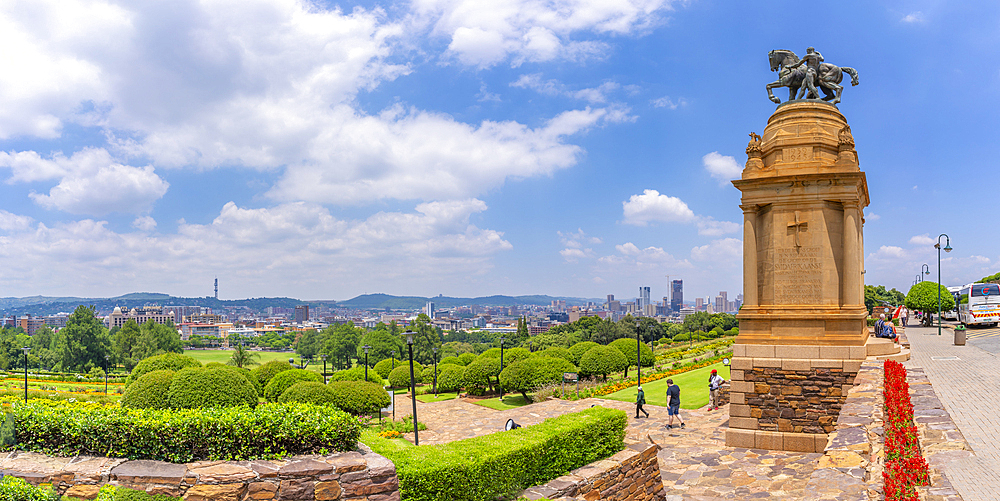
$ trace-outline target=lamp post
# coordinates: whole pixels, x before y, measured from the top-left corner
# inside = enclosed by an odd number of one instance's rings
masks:
[[[950,237],[947,235],[942,233],[938,238],[935,247],[938,251],[938,282],[937,286],[938,290],[938,335],[941,336],[941,261],[941,254],[940,237],[946,237],[946,244],[944,248],[945,252],[949,252],[953,249],[950,245]]]
[[[499,340],[500,342],[501,355],[500,358],[500,366],[501,364],[500,371],[502,372],[504,367],[503,358],[504,346],[505,338],[501,336]],[[498,385],[497,385],[500,396],[500,400],[502,401],[503,393],[502,386],[500,385],[499,374],[497,380]]]
[[[412,412],[414,432],[414,444],[419,446],[417,411],[415,393],[415,384],[413,360],[413,354],[414,332],[411,331],[407,331],[403,334],[405,335],[409,353],[410,385],[412,408]]]
[[[391,370],[394,369],[394,360],[395,350],[390,350],[391,358],[392,362],[391,363]]]
[[[437,387],[437,357],[438,347],[432,347],[432,349],[434,360],[434,370],[433,385],[435,397],[436,399],[438,394]]]
[[[106,354],[105,357],[105,393],[107,396],[108,392],[108,377],[109,359],[109,355]]]
[[[368,356],[371,346],[366,344],[363,347],[365,355],[365,381],[368,381],[368,367],[369,369],[368,360]]]
[[[636,339],[637,343],[636,347],[637,351],[637,384],[641,385],[641,368],[640,331],[641,322],[638,318],[636,321]]]
[[[323,361],[323,374],[324,384],[328,384],[327,377],[327,368],[326,364],[327,356],[326,354],[320,354],[321,358]]]
[[[26,403],[28,399],[28,362],[27,355],[30,350],[30,347],[24,347],[22,348],[24,355],[24,397]]]
[[[923,275],[929,275],[930,273],[929,267],[927,264],[923,264],[922,267],[921,271]],[[922,275],[918,275],[919,279],[922,283],[923,280],[923,276]]]

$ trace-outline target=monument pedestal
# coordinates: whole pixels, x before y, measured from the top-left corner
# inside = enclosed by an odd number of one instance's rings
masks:
[[[727,442],[729,446],[813,452],[825,449],[827,433],[832,432],[847,392],[866,356],[867,326],[863,290],[863,209],[869,202],[865,174],[860,170],[848,122],[833,105],[811,100],[784,103],[770,118],[762,136],[753,135],[747,150],[748,160],[741,179],[732,183],[742,192],[741,207],[744,212],[744,303],[738,315],[740,329],[733,355],[730,418]]]

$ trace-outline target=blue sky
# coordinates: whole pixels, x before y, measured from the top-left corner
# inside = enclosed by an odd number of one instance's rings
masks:
[[[123,2],[71,0],[32,0],[0,3],[0,295],[112,295],[143,290],[190,296],[208,295],[217,275],[222,298],[289,296],[312,299],[345,299],[364,293],[465,296],[503,294],[635,297],[638,286],[649,285],[655,298],[666,295],[666,275],[685,280],[685,298],[742,291],[739,193],[728,181],[739,176],[749,131],[761,132],[775,106],[766,97],[769,49],[816,47],[830,63],[857,68],[862,85],[845,90],[840,109],[852,126],[871,195],[865,225],[866,281],[906,290],[925,262],[937,273],[933,237],[948,232],[955,250],[942,261],[944,283],[963,284],[1000,270],[1000,234],[991,211],[996,199],[1000,81],[1000,7],[994,2],[847,2],[824,4],[646,0],[433,0],[345,3],[280,0]]]

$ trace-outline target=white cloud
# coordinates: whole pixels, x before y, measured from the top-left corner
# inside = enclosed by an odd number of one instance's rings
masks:
[[[742,257],[743,245],[742,240],[734,238],[724,238],[726,239],[715,240],[708,244],[694,247],[691,252],[692,259],[699,261],[710,262],[716,264],[734,264],[742,265]]]
[[[689,102],[684,98],[679,98],[675,100],[671,99],[668,95],[651,100],[650,103],[656,108],[669,108],[670,110],[674,110],[680,107],[686,106]]]
[[[720,236],[729,233],[734,233],[740,231],[741,225],[737,223],[726,221],[717,221],[710,217],[704,216],[699,216],[697,222],[698,234],[706,236]]]
[[[901,22],[906,23],[912,24],[917,23],[921,23],[925,21],[923,13],[920,11],[916,11],[908,14],[904,16],[901,20]]]
[[[730,156],[724,156],[716,152],[712,152],[703,156],[702,161],[705,168],[711,176],[719,180],[721,184],[726,185],[732,180],[741,177],[742,169],[737,163],[734,157]]]
[[[933,245],[937,242],[927,234],[918,235],[914,236],[909,239],[909,243],[912,245],[920,245],[922,246]]]
[[[66,284],[52,293],[75,293],[79,283],[86,283],[91,290],[118,291],[131,288],[136,290],[153,283],[172,291],[196,291],[198,281],[217,274],[241,296],[287,294],[301,296],[304,290],[324,298],[355,292],[352,284],[363,283],[369,287],[404,288],[437,285],[485,273],[492,267],[492,256],[512,248],[500,232],[479,228],[469,221],[472,215],[486,210],[486,205],[478,199],[418,204],[414,212],[380,212],[362,220],[340,220],[321,206],[299,202],[263,209],[242,208],[231,202],[225,205],[217,217],[208,224],[180,223],[177,233],[161,235],[148,233],[149,219],[138,218],[135,225],[142,231],[116,234],[104,221],[85,220],[48,226],[38,223],[31,225],[29,219],[0,212],[0,228],[9,227],[8,236],[0,235],[0,257],[9,271],[0,280],[5,290],[32,291],[37,283]]]
[[[464,64],[484,68],[509,60],[513,66],[528,62],[542,62],[556,59],[579,60],[603,54],[607,49],[604,43],[583,39],[590,34],[619,35],[641,34],[662,22],[666,12],[672,9],[672,0],[625,0],[614,2],[599,0],[510,0],[506,1],[456,0],[416,0],[411,4],[416,17],[432,25],[432,33],[451,39],[447,53]]]
[[[132,222],[132,226],[142,231],[152,231],[157,227],[157,223],[153,217],[147,216],[139,216]]]
[[[4,210],[0,210],[0,230],[9,231],[21,231],[27,229],[32,224],[34,220],[27,216],[17,215]]]
[[[902,248],[897,246],[889,246],[883,245],[874,253],[869,254],[869,260],[895,260],[908,259],[910,256],[908,252]]]
[[[663,248],[650,246],[645,248],[640,248],[630,241],[626,243],[615,246],[617,253],[600,257],[596,260],[595,269],[598,275],[626,275],[671,269],[687,269],[692,267],[688,260],[679,260],[667,252]]]
[[[592,248],[586,247],[589,244],[599,244],[603,241],[597,237],[589,237],[581,228],[574,232],[557,232],[561,242],[566,247],[558,253],[568,262],[574,263],[582,259],[589,259],[596,256]]]
[[[499,94],[489,92],[486,84],[483,82],[480,86],[480,91],[477,97],[479,102],[501,102],[502,100]]]
[[[530,89],[545,95],[554,96],[561,95],[586,101],[592,104],[606,103],[609,99],[608,94],[621,88],[621,85],[613,81],[608,81],[595,88],[587,88],[574,91],[567,89],[565,85],[555,79],[543,80],[541,72],[532,74],[524,74],[509,85],[513,87]]]
[[[869,212],[865,217],[866,220],[871,221],[876,221],[882,218],[881,217],[881,216],[876,214],[872,212]]]
[[[642,195],[632,195],[629,200],[623,203],[624,223],[633,225],[645,226],[651,222],[676,222],[687,223],[695,220],[695,214],[681,199],[662,194],[656,190],[645,189]]]

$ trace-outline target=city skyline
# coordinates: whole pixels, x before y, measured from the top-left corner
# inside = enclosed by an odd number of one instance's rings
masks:
[[[6,296],[111,296],[139,290],[182,296],[211,296],[218,276],[220,299],[277,296],[342,300],[365,294],[471,297],[495,294],[634,298],[636,287],[651,286],[651,297],[670,296],[667,279],[682,279],[685,297],[714,297],[719,291],[742,292],[742,215],[732,179],[739,176],[749,132],[761,132],[775,106],[766,97],[768,50],[817,48],[829,62],[858,69],[861,85],[847,88],[839,108],[851,125],[873,203],[865,210],[865,282],[906,291],[925,262],[937,277],[935,237],[948,232],[954,252],[942,256],[942,282],[959,286],[1000,270],[1000,235],[985,231],[963,206],[989,199],[1000,180],[992,132],[999,125],[1000,61],[996,41],[1000,6],[986,1],[960,4],[843,2],[823,10],[823,22],[804,30],[778,29],[801,23],[800,3],[779,2],[770,7],[662,0],[607,2],[526,0],[505,6],[460,0],[424,0],[404,3],[253,0],[240,5],[240,17],[223,4],[129,5],[100,0],[40,0],[0,5],[0,39],[8,49],[0,63],[0,284]]]

